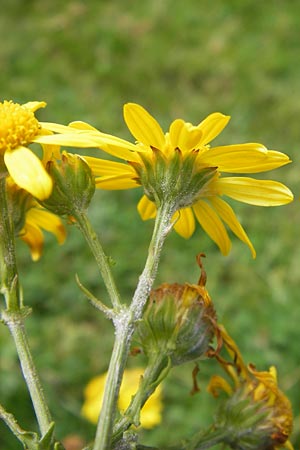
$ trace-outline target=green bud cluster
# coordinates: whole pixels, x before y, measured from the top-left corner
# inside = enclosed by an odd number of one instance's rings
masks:
[[[95,192],[95,184],[94,177],[90,168],[81,156],[63,152],[62,157],[60,161],[52,160],[47,163],[47,169],[53,180],[54,184],[52,193],[50,197],[42,203],[46,208],[55,213],[61,215],[68,215],[72,216],[75,212],[81,212],[86,211]]]
[[[139,182],[143,186],[145,194],[150,200],[155,202],[157,206],[163,202],[167,202],[175,205],[175,210],[190,206],[201,197],[201,191],[210,180],[217,175],[217,170],[215,167],[207,168],[199,168],[196,163],[198,151],[191,152],[184,156],[180,150],[176,149],[169,160],[159,149],[152,148],[151,158],[150,156],[141,152],[139,155],[142,160],[143,164],[132,162],[130,163],[134,168],[137,173]]]
[[[254,401],[245,395],[245,390],[242,386],[229,398],[224,401],[220,406],[216,415],[216,421],[218,428],[226,430],[226,442],[231,449],[260,450],[270,450],[274,449],[276,445],[280,445],[286,441],[288,435],[280,436],[279,431],[273,416],[272,409],[266,405],[266,402],[262,400]]]

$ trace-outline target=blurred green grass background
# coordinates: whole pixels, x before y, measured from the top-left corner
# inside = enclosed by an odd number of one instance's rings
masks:
[[[247,248],[233,237],[232,253],[224,258],[211,241],[198,229],[188,242],[173,233],[169,238],[164,250],[157,282],[194,282],[199,278],[194,256],[201,251],[207,254],[205,265],[208,275],[208,287],[220,318],[239,344],[246,361],[255,363],[260,371],[277,365],[280,385],[292,401],[295,417],[294,444],[299,448],[300,375],[299,324],[300,253],[299,240],[300,206],[299,202],[300,92],[300,3],[292,0],[262,1],[256,0],[185,0],[106,0],[70,1],[0,0],[0,79],[1,99],[10,99],[22,103],[33,100],[45,100],[49,106],[39,113],[40,120],[67,123],[73,120],[84,120],[105,131],[126,138],[130,137],[122,118],[122,105],[129,101],[141,103],[158,119],[164,128],[177,116],[196,124],[214,110],[233,116],[230,123],[216,142],[222,144],[245,142],[261,142],[270,148],[288,153],[294,162],[282,169],[266,175],[286,183],[295,193],[295,202],[284,207],[270,209],[234,204],[234,208],[256,247],[258,257],[254,262]],[[95,295],[106,297],[95,265],[77,230],[71,226],[65,246],[60,247],[48,236],[43,258],[32,264],[28,251],[22,243],[18,243],[19,262],[26,303],[34,309],[27,323],[33,351],[57,427],[59,439],[75,433],[87,442],[93,437],[94,427],[80,417],[83,387],[90,378],[106,370],[113,340],[113,328],[90,307],[77,288],[74,279],[75,272]],[[102,238],[106,251],[116,262],[114,271],[124,298],[130,298],[142,268],[153,222],[142,223],[136,211],[136,202],[142,192],[135,191],[98,192],[90,209],[91,220]],[[190,397],[192,364],[176,369],[165,383],[163,428],[143,433],[143,442],[166,447],[171,437],[173,443],[210,422],[214,402],[205,391],[208,378],[216,369],[212,363],[203,362],[199,378],[202,392],[196,396]],[[24,387],[13,345],[5,327],[0,326],[0,402],[14,414],[24,428],[35,427],[29,399]],[[0,449],[17,450],[22,447],[1,422],[0,427]],[[141,360],[131,358],[128,364],[139,365]]]

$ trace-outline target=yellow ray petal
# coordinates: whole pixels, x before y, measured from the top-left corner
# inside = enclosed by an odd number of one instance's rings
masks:
[[[241,202],[261,206],[274,206],[283,205],[289,203],[293,200],[293,194],[286,186],[278,182],[270,180],[258,180],[246,177],[227,177],[225,178],[221,178],[214,182],[214,185],[219,192]]]
[[[40,122],[40,124],[44,129],[49,130],[55,133],[60,133],[67,134],[74,133],[77,131],[79,134],[79,130],[73,129],[66,125],[59,124],[50,122]]]
[[[124,105],[124,118],[127,125],[129,129],[132,134],[138,141],[147,145],[152,146],[158,149],[162,150],[164,146],[165,142],[164,134],[160,126],[156,120],[141,106],[137,104],[132,103],[128,103]]]
[[[70,123],[69,122],[69,126],[76,129],[81,130],[92,130],[98,132],[98,130],[94,127],[91,125],[85,122],[81,121],[74,121]]]
[[[42,164],[35,154],[26,147],[19,147],[13,150],[5,152],[4,158],[7,169],[17,185],[26,190],[40,200],[44,200],[50,196],[52,189],[52,180]]]
[[[31,141],[36,143],[45,144],[61,145],[75,147],[89,148],[94,147],[95,149],[98,145],[88,132],[84,132],[78,133],[74,132],[70,132],[67,134],[62,134],[40,135],[37,136]]]
[[[44,229],[50,232],[56,236],[58,243],[62,244],[65,240],[66,236],[66,230],[61,221],[59,217],[49,211],[37,208],[32,208],[27,212],[26,217],[26,224],[35,225]]]
[[[230,117],[217,112],[218,113],[213,113],[206,117],[197,127],[202,131],[203,135],[201,142],[202,145],[205,145],[210,142],[218,135],[219,135],[226,126],[230,119]]]
[[[143,195],[139,202],[137,206],[138,211],[142,219],[142,220],[146,220],[151,219],[156,217],[156,211],[157,213],[156,207],[154,203],[150,201],[146,195]]]
[[[228,203],[221,199],[217,197],[213,197],[209,199],[209,200],[213,207],[221,218],[230,228],[235,235],[243,242],[248,245],[252,254],[252,257],[255,258],[256,254],[255,250],[251,242],[242,226],[238,220],[233,210]]]
[[[116,157],[124,160],[129,161],[139,162],[140,160],[138,153],[144,152],[145,150],[123,139],[110,135],[98,132],[96,133],[90,132],[91,139],[93,140],[95,146]]]
[[[184,208],[179,211],[176,212],[173,217],[173,221],[176,221],[174,227],[175,230],[178,234],[187,239],[191,237],[194,232],[195,228],[195,220],[194,215],[191,208],[189,206],[188,208]]]
[[[83,156],[83,158],[87,163],[92,170],[95,176],[106,176],[125,175],[133,177],[137,176],[135,171],[130,165],[113,161],[96,158],[87,156]]]
[[[20,237],[29,247],[31,252],[31,256],[33,261],[37,261],[41,256],[43,247],[44,239],[43,234],[39,227],[36,226],[28,223],[25,228],[21,231]]]
[[[141,152],[145,151],[141,148],[137,147],[132,143],[118,137],[101,132],[94,127],[89,124],[85,122],[80,121],[70,122],[69,127],[73,128],[79,131],[87,131],[91,137],[94,141],[96,146],[103,148],[107,152],[119,158],[124,159],[130,161],[139,161],[139,159],[135,152],[137,151]]]
[[[169,131],[171,144],[173,148],[178,148],[183,152],[191,150],[197,148],[202,136],[202,132],[201,130],[186,123],[181,119],[177,119],[172,122],[171,126]]]
[[[195,204],[193,206],[193,210],[195,214],[198,221],[204,230],[210,237],[219,247],[223,255],[227,255],[229,252],[231,247],[231,243],[224,225],[214,210],[204,201],[200,200]]]
[[[140,187],[140,184],[131,177],[131,175],[117,175],[119,176],[115,176],[99,177],[95,178],[95,182],[96,188],[108,190],[115,190],[130,189]]]
[[[216,147],[207,150],[199,156],[199,163],[212,166],[216,166],[220,172],[243,173],[259,173],[277,168],[289,163],[290,161],[289,157],[282,153],[274,151],[268,151],[262,144],[250,143],[246,144],[241,144]]]

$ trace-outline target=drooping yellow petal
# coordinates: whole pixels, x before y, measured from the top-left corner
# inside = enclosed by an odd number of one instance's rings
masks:
[[[32,151],[25,147],[19,147],[13,150],[5,152],[4,158],[7,169],[17,185],[31,193],[32,195],[40,200],[44,200],[50,196],[52,189],[52,180],[39,159]]]
[[[108,190],[113,190],[130,189],[140,187],[140,184],[130,176],[125,174],[126,175],[109,176],[103,177],[99,177],[95,178],[95,182],[96,188],[98,188]]]
[[[194,149],[198,148],[198,145],[201,140],[202,135],[202,131],[198,128],[186,123],[181,119],[177,119],[171,123],[169,132],[171,144],[174,149],[178,148],[179,149],[184,152]]]
[[[156,207],[154,203],[150,201],[146,195],[143,195],[139,202],[137,206],[138,211],[142,219],[142,220],[146,220],[151,219],[156,217],[156,213],[157,213]]]
[[[219,135],[226,126],[230,120],[230,116],[227,116],[217,112],[211,114],[204,119],[197,127],[202,131],[202,136],[201,145],[205,145],[210,142],[218,135]]]
[[[163,132],[160,126],[156,120],[141,106],[137,104],[133,103],[128,103],[124,105],[124,118],[127,125],[130,131],[135,138],[140,142],[146,145],[154,147],[161,150],[163,149],[165,142],[165,137]]]
[[[210,393],[215,397],[219,397],[219,391],[221,390],[225,392],[229,395],[233,395],[233,390],[229,383],[222,377],[218,375],[213,375],[210,380],[208,385],[207,390]]]
[[[198,221],[204,230],[210,237],[219,247],[223,255],[227,255],[229,252],[231,247],[231,243],[224,225],[214,210],[205,202],[205,201],[201,200],[193,205],[193,210],[195,214]]]
[[[26,228],[28,224],[32,225],[36,224],[35,225],[50,232],[55,235],[59,244],[61,244],[65,241],[66,235],[66,230],[58,216],[46,210],[37,208],[33,208],[27,211],[26,218]]]
[[[249,378],[249,374],[248,369],[246,365],[243,360],[240,350],[235,342],[228,333],[224,326],[221,324],[219,324],[218,327],[220,331],[224,346],[225,346],[228,353],[234,362],[234,367],[231,366],[225,363],[223,367],[233,378],[237,387],[239,384],[238,377],[240,377],[246,380]],[[236,370],[233,369],[238,369]]]
[[[253,259],[257,256],[254,248],[251,242],[242,226],[238,220],[233,210],[228,203],[218,197],[211,197],[209,200],[213,207],[217,213],[221,218],[230,228],[237,237],[243,242],[247,244],[250,249]]]
[[[175,221],[174,229],[178,234],[187,239],[191,237],[195,230],[195,220],[194,215],[191,208],[189,206],[188,208],[184,208],[176,212],[173,217],[173,221]]]
[[[277,206],[289,203],[293,200],[293,193],[284,185],[282,183],[270,180],[258,180],[246,177],[227,177],[225,178],[221,178],[214,182],[214,185],[220,193],[242,202],[254,205],[263,206]]]
[[[22,230],[20,234],[20,238],[28,245],[30,249],[31,255],[33,261],[37,261],[41,256],[43,247],[44,239],[43,234],[39,227],[33,224],[28,223],[24,229],[25,230]]]

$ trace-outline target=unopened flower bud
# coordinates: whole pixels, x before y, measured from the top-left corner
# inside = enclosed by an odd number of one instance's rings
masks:
[[[172,365],[178,365],[204,356],[209,349],[209,345],[214,335],[216,317],[214,307],[205,286],[205,281],[204,270],[198,284],[162,284],[158,289],[151,291],[149,302],[142,320],[138,328],[138,336],[145,354],[149,357],[156,353],[163,354],[169,357]]]
[[[54,186],[51,196],[42,204],[48,209],[60,215],[72,215],[76,211],[84,211],[87,209],[94,194],[95,188],[95,181],[90,168],[83,158],[78,155],[65,152],[63,152],[60,161],[52,160],[47,163],[47,169],[54,181]]]

